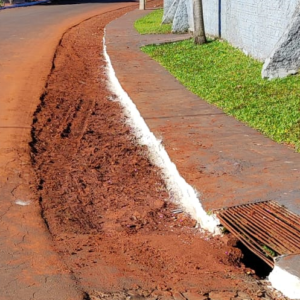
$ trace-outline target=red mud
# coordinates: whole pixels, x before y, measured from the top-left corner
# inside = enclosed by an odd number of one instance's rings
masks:
[[[105,62],[102,53],[102,40],[104,27],[107,23],[130,9],[126,8],[93,18],[69,30],[64,36],[57,50],[44,95],[34,117],[32,133],[32,159],[37,178],[43,217],[53,237],[55,247],[87,294],[86,299],[254,299],[259,298],[270,299],[253,278],[245,274],[245,269],[239,262],[241,254],[239,249],[229,246],[219,237],[213,238],[195,228],[196,223],[183,213],[174,215],[175,205],[168,201],[169,196],[158,169],[149,162],[146,149],[138,145],[124,121],[121,108],[107,89],[104,71]],[[160,2],[152,1],[152,5]]]

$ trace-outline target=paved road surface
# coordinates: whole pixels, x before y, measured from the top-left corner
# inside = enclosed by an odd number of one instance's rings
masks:
[[[0,11],[0,299],[10,300],[23,299],[55,300],[82,299],[82,292],[77,290],[71,276],[56,254],[51,250],[51,241],[45,225],[40,217],[40,211],[37,199],[34,199],[29,187],[34,184],[34,174],[31,173],[29,147],[32,116],[39,102],[47,76],[51,70],[53,54],[62,34],[69,28],[92,16],[100,14],[110,10],[135,4],[132,2],[103,1],[101,2],[87,3],[68,5],[45,5],[13,9]]]

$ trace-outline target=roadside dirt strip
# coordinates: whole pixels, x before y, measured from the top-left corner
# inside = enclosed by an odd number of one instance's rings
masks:
[[[235,240],[228,238],[213,237],[195,228],[195,222],[182,212],[176,211],[177,207],[169,201],[169,195],[160,176],[160,171],[147,159],[147,149],[138,145],[129,127],[125,123],[122,108],[107,88],[102,40],[105,25],[131,8],[126,8],[93,18],[69,30],[64,36],[56,52],[51,73],[39,106],[34,116],[32,131],[32,160],[37,178],[36,186],[42,210],[42,215],[54,240],[54,246],[86,294],[85,299],[244,299],[272,299],[269,291],[265,291],[262,285],[252,276],[246,275],[254,272],[245,268],[240,261],[242,253],[235,245]],[[161,1],[151,1],[151,6],[159,5]]]

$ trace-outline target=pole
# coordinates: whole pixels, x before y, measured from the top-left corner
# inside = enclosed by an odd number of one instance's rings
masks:
[[[221,18],[222,14],[221,7],[221,0],[219,0],[218,11],[218,36],[221,37],[222,31],[222,27]]]
[[[146,6],[146,0],[139,0],[139,9],[141,10],[145,10]]]

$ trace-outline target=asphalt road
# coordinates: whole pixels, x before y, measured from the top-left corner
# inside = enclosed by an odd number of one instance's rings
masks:
[[[70,273],[60,260],[59,256],[52,250],[51,239],[41,217],[38,201],[31,192],[30,187],[36,183],[30,165],[30,149],[28,144],[31,140],[31,126],[34,112],[39,104],[40,100],[47,77],[52,67],[52,61],[55,50],[64,32],[69,28],[93,16],[101,14],[111,10],[134,4],[133,2],[99,1],[100,2],[60,5],[44,5],[4,10],[0,11],[0,300],[27,299],[52,300],[83,299],[83,294],[76,286]]]

